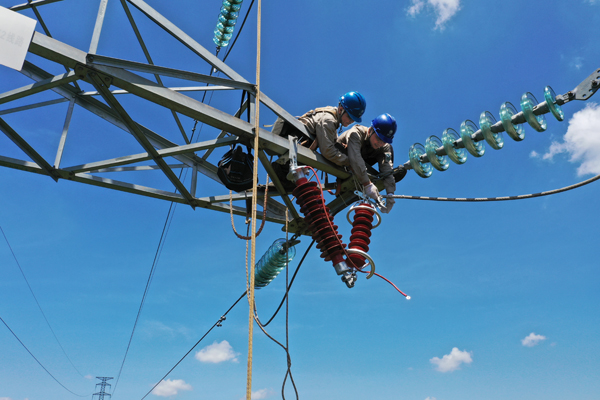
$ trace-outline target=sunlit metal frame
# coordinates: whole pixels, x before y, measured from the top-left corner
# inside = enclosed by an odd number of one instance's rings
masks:
[[[146,64],[95,54],[102,29],[107,4],[107,0],[99,0],[99,9],[89,51],[83,51],[52,38],[37,8],[60,0],[38,0],[9,8],[15,12],[32,7],[46,35],[36,32],[29,49],[30,53],[64,66],[66,73],[54,77],[37,65],[26,61],[21,72],[35,83],[0,94],[0,105],[46,91],[53,91],[61,98],[0,111],[0,128],[31,160],[21,160],[0,156],[0,166],[46,175],[55,180],[64,179],[176,202],[224,212],[230,212],[229,195],[219,195],[199,198],[195,196],[199,173],[218,182],[217,166],[206,159],[215,148],[253,141],[256,86],[244,78],[142,0],[120,0],[147,60]],[[61,161],[73,110],[76,104],[134,136],[142,148],[142,152],[118,158],[62,167]],[[2,115],[54,104],[62,102],[70,102],[54,164],[47,161],[17,132],[2,119]],[[154,65],[128,6],[133,6],[227,78],[222,78]],[[288,152],[288,141],[261,128],[258,158],[273,182],[275,189],[270,190],[266,213],[267,221],[285,224],[285,207],[289,207],[292,230],[301,226],[301,217],[274,172],[266,152],[282,156]],[[167,108],[171,111],[185,144],[177,144],[150,130],[131,118],[118,99],[118,94],[128,93]],[[233,116],[185,95],[186,90],[243,90],[250,95]],[[161,170],[177,190],[171,192],[102,177],[93,174],[103,172],[136,171],[150,169]],[[213,140],[191,143],[182,126],[178,113],[221,130],[220,134]],[[350,178],[349,173],[330,163],[319,154],[301,146],[297,154],[299,162],[345,180]],[[310,137],[303,124],[264,94],[260,93],[260,103]],[[200,87],[174,88],[164,87],[161,77],[166,76],[208,85]],[[351,192],[330,203],[334,213],[344,208],[355,199]],[[174,168],[191,168],[194,173],[188,188],[173,171]],[[83,92],[77,81],[84,81],[94,86],[96,92]],[[234,194],[233,201],[248,200],[252,192]],[[233,206],[231,210],[238,215],[247,215],[246,207]],[[168,165],[164,157],[174,157],[180,164]],[[157,81],[152,81],[136,73],[152,73]],[[154,165],[146,166],[132,165],[142,161],[150,161]],[[249,108],[250,122],[240,118]],[[284,204],[274,200],[271,196],[280,196]],[[107,104],[95,98],[99,94]],[[195,153],[201,151],[205,153],[200,156]]]

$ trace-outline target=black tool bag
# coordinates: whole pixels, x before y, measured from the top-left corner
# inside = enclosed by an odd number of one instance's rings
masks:
[[[247,148],[247,152],[244,152],[243,147],[238,145],[227,152],[219,162],[217,174],[224,185],[229,189],[238,192],[244,191],[251,188],[253,183],[253,173],[254,163],[250,148]]]

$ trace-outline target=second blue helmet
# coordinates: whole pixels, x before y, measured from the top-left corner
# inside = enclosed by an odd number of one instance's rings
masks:
[[[366,108],[366,101],[363,96],[359,92],[352,91],[343,95],[339,98],[339,102],[351,118],[354,121],[359,123],[363,121],[361,117],[364,113]]]
[[[380,139],[386,143],[391,144],[393,140],[394,135],[397,129],[397,124],[395,118],[389,114],[385,113],[378,116],[372,122],[372,126],[377,135]]]

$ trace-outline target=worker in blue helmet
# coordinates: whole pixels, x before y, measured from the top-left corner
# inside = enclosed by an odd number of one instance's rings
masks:
[[[301,145],[309,147],[313,150],[319,149],[320,153],[328,160],[340,166],[344,166],[348,165],[348,158],[340,149],[335,146],[338,135],[338,130],[348,126],[355,122],[361,123],[366,107],[366,102],[363,96],[358,92],[352,91],[340,96],[338,107],[330,106],[318,108],[311,110],[298,118],[305,126],[308,132],[316,138],[314,142],[308,139],[305,134],[299,131],[290,124],[285,122],[282,118],[278,118],[273,127],[272,132],[277,135],[285,137],[292,135],[297,136]]]
[[[346,151],[349,161],[349,165],[356,179],[363,185],[365,193],[377,202],[381,202],[381,197],[377,188],[370,180],[368,173],[368,167],[378,164],[380,173],[390,172],[394,169],[394,157],[392,144],[397,128],[396,119],[386,112],[373,119],[370,127],[356,125],[341,135],[337,141]],[[389,173],[384,180],[384,187],[387,194],[393,195],[396,188],[396,182],[403,178],[407,171],[401,171],[395,175]],[[387,198],[385,207],[381,209],[385,213],[389,213],[394,205],[395,199]]]

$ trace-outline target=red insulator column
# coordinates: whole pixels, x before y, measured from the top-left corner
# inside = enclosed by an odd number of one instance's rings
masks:
[[[367,253],[369,249],[371,231],[373,228],[374,213],[375,213],[373,206],[369,203],[363,201],[355,211],[350,238],[349,249],[357,249]],[[356,268],[362,268],[365,264],[365,257],[359,254],[354,253],[349,256],[350,260]]]
[[[296,187],[292,192],[296,199],[297,204],[300,206],[300,211],[304,214],[306,223],[311,227],[312,237],[317,243],[317,248],[322,252],[321,257],[328,261],[332,262],[338,275],[343,275],[342,279],[348,287],[353,287],[355,279],[350,269],[344,259],[344,249],[346,246],[341,241],[342,236],[337,233],[337,226],[333,224],[333,219],[328,208],[324,204],[322,193],[316,182],[308,181],[307,177],[302,177],[296,180]]]

